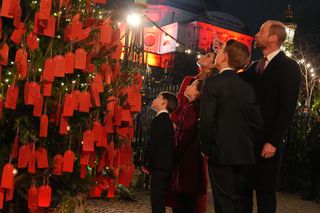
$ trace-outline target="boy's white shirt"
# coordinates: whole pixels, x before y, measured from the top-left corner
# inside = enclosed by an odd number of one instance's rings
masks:
[[[161,111],[157,112],[156,116],[157,116],[162,113],[170,113],[166,110],[159,110]]]

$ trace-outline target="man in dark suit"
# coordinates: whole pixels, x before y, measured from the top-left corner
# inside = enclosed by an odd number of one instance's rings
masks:
[[[263,118],[264,124],[262,130],[255,146],[256,156],[256,164],[249,171],[247,182],[248,184],[247,196],[243,203],[246,205],[246,212],[252,212],[252,198],[253,190],[256,191],[258,210],[259,213],[274,213],[276,210],[276,191],[280,167],[281,157],[283,146],[283,139],[286,135],[288,127],[291,121],[295,111],[300,85],[300,81],[301,77],[299,65],[292,59],[288,57],[280,49],[286,38],[286,29],[284,24],[278,21],[269,20],[262,25],[259,32],[255,35],[255,47],[262,50],[264,57],[248,70],[240,74],[243,78],[254,86]]]
[[[262,119],[257,105],[255,99],[254,89],[236,74],[236,70],[243,68],[248,62],[250,54],[248,48],[243,44],[234,40],[229,40],[223,48],[218,53],[216,57],[214,66],[219,70],[219,74],[207,78],[203,87],[200,111],[200,137],[202,150],[208,157],[208,164],[209,172],[214,198],[215,213],[234,213],[242,212],[241,202],[242,198],[245,178],[248,166],[254,163],[253,140],[254,134],[262,125]]]
[[[151,123],[151,134],[149,142],[146,150],[144,162],[143,171],[151,174],[151,197],[152,213],[165,213],[165,196],[167,189],[172,169],[173,159],[173,150],[174,130],[172,121],[170,120],[169,113],[173,112],[176,108],[178,103],[176,96],[174,94],[167,92],[161,92],[157,97],[152,103],[152,109],[158,113]]]

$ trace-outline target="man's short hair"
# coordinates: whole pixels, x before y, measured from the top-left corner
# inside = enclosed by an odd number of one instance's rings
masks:
[[[228,62],[231,67],[237,70],[244,68],[248,63],[249,62],[250,54],[248,47],[244,44],[235,40],[231,39],[227,41],[224,50],[224,52],[228,54],[228,58],[229,60]]]
[[[269,30],[269,35],[277,35],[278,39],[278,45],[281,46],[284,42],[286,40],[287,34],[285,25],[282,22],[274,20],[269,20],[268,22],[271,24]]]
[[[175,96],[176,95],[170,92],[165,91],[158,94],[160,95],[164,98],[163,99],[167,100],[167,105],[166,109],[167,109],[169,113],[171,113],[176,110],[178,103],[177,97]]]

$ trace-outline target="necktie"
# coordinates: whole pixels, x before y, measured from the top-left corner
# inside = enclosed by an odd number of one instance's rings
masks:
[[[263,74],[265,68],[266,62],[268,59],[265,57],[263,57],[260,62],[259,67],[259,73],[262,74]]]

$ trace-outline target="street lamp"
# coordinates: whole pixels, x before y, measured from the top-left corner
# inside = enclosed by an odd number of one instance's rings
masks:
[[[293,50],[294,46],[294,41],[295,31],[297,28],[297,24],[293,22],[293,12],[291,6],[292,5],[288,5],[288,6],[285,13],[285,21],[287,36],[286,40],[285,40],[283,48],[287,51],[290,52]]]

